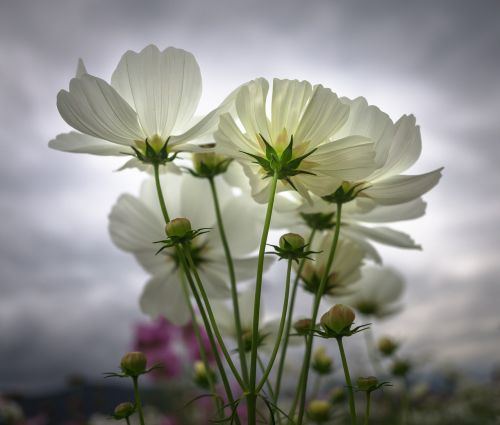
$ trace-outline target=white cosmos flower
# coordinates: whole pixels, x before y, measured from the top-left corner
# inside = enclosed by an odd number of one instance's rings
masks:
[[[414,164],[419,157],[422,149],[420,130],[413,115],[403,115],[397,122],[393,123],[389,116],[376,107],[368,104],[365,99],[361,97],[353,100],[342,98],[343,103],[350,106],[351,112],[345,124],[338,132],[338,137],[356,134],[368,137],[375,143],[375,160],[378,166],[370,175],[362,179],[350,180],[354,184],[360,184],[358,189],[363,189],[359,194],[355,202],[365,202],[364,207],[379,205],[389,205],[405,203],[418,198],[433,188],[438,182],[441,176],[442,168],[420,175],[401,175]]]
[[[221,115],[218,129],[214,135],[219,153],[235,158],[242,163],[252,186],[252,195],[260,202],[265,202],[270,181],[269,174],[251,155],[266,159],[266,142],[282,157],[293,136],[293,150],[290,161],[304,157],[296,169],[298,174],[291,173],[281,178],[278,187],[278,191],[295,189],[307,199],[309,190],[320,196],[327,195],[337,188],[344,180],[356,180],[364,178],[374,170],[374,154],[372,144],[368,138],[358,136],[354,133],[337,136],[337,133],[349,116],[349,106],[343,104],[331,90],[320,85],[312,86],[309,82],[274,79],[269,118],[266,109],[269,85],[263,78],[251,81],[238,89],[235,102],[236,110],[236,120],[228,113]]]
[[[356,309],[365,316],[371,316],[381,318],[391,315],[401,310],[401,306],[399,302],[404,289],[404,282],[401,276],[395,270],[385,267],[380,267],[368,266],[363,269],[363,277],[353,287],[355,291],[350,295],[342,299],[342,302]]]
[[[152,242],[165,239],[165,226],[156,194],[154,179],[150,178],[143,183],[139,197],[125,194],[118,199],[109,216],[109,228],[112,240],[120,248],[133,254],[146,271],[152,275],[145,287],[141,296],[140,303],[143,312],[153,317],[162,316],[176,324],[184,324],[190,319],[181,281],[181,272],[176,260],[175,248],[167,249],[156,255],[159,245]],[[230,296],[227,265],[218,229],[211,196],[207,181],[189,176],[182,177],[172,174],[168,174],[161,177],[167,207],[171,218],[186,217],[191,221],[193,229],[211,227],[211,231],[194,239],[192,244],[194,261],[197,265],[201,279],[209,297],[224,298]],[[252,207],[255,203],[251,198],[234,197],[222,179],[216,179],[220,195],[220,202],[238,281],[249,279],[255,276],[256,258],[250,255],[258,248],[259,223],[254,220]]]
[[[422,249],[409,235],[405,233],[379,224],[413,219],[423,216],[425,212],[426,204],[420,197],[404,204],[374,207],[371,205],[365,209],[362,202],[349,202],[343,205],[342,212],[342,225],[341,234],[343,238],[351,240],[361,246],[369,257],[380,264],[382,260],[376,249],[371,243],[372,242],[405,249]],[[274,228],[293,230],[307,238],[312,229],[307,226],[305,218],[317,215],[329,216],[333,227],[335,220],[336,206],[317,197],[313,197],[312,205],[294,194],[288,193],[277,197],[276,203],[277,207],[272,222]]]
[[[231,96],[202,119],[195,122],[193,118],[201,96],[202,85],[199,67],[193,55],[183,50],[170,47],[161,52],[155,45],[149,45],[140,52],[127,51],[122,57],[111,79],[111,84],[88,73],[80,59],[76,77],[71,80],[68,91],[62,89],[57,96],[57,106],[62,117],[67,123],[82,133],[72,132],[59,135],[48,143],[50,147],[62,151],[100,155],[121,155],[134,153],[131,147],[143,149],[146,139],[156,148],[161,147],[168,138],[168,152],[198,150],[197,146],[189,143],[213,131],[217,125],[220,113],[226,111],[231,104]],[[124,166],[144,168],[138,159],[134,158]]]
[[[360,245],[342,237],[340,237],[337,245],[333,262],[330,268],[324,294],[328,296],[335,296],[344,295],[351,292],[351,286],[361,278],[361,268],[364,263],[365,251]],[[324,275],[333,236],[332,232],[326,232],[314,240],[309,249],[320,253],[311,255],[312,260],[306,260],[301,273],[301,279],[305,290],[315,294]]]

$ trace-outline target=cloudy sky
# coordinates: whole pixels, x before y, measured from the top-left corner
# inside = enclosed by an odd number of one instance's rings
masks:
[[[129,256],[113,246],[107,232],[107,214],[120,192],[136,192],[142,176],[136,172],[113,173],[119,163],[111,159],[65,154],[47,149],[47,141],[69,128],[59,116],[55,104],[57,91],[66,87],[75,70],[78,57],[84,57],[89,72],[108,80],[121,55],[129,49],[138,51],[151,42],[162,48],[172,45],[193,52],[199,62],[204,80],[201,110],[207,112],[235,86],[257,76],[306,79],[332,88],[338,94],[350,97],[363,96],[396,118],[405,113],[415,114],[422,131],[424,150],[415,173],[445,166],[444,176],[439,186],[428,196],[427,216],[415,222],[399,225],[425,247],[423,253],[383,249],[386,263],[399,268],[407,278],[406,309],[402,316],[381,325],[385,330],[405,338],[405,348],[416,355],[486,375],[491,365],[500,359],[500,319],[498,315],[500,256],[498,233],[500,225],[500,32],[498,1],[392,1],[276,0],[240,1],[24,0],[1,0],[0,9],[0,199],[0,390],[41,390],[60,385],[68,373],[83,372],[94,378],[113,367],[130,344],[131,324],[143,318],[136,302],[146,275]]]

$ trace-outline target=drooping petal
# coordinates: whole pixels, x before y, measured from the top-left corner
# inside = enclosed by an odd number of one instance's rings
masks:
[[[404,203],[411,201],[421,196],[433,188],[440,181],[442,168],[441,168],[425,174],[409,176],[410,175],[400,175],[391,177],[372,184],[363,194],[369,197],[381,205],[390,205]]]
[[[399,221],[410,220],[422,217],[425,213],[426,208],[426,204],[420,197],[404,204],[388,205],[379,205],[372,209],[366,212],[353,210],[348,213],[350,219],[354,219],[358,221],[373,223],[383,223]],[[355,205],[358,200],[370,200],[366,198],[358,198],[354,202],[347,204],[344,209],[344,213],[351,204]]]
[[[57,107],[63,119],[71,126],[85,134],[123,145],[131,145],[136,140],[143,139],[144,135],[139,125],[136,113],[118,93],[105,81],[85,73],[81,78],[73,78],[70,83],[69,91],[61,90],[57,97]]]
[[[163,140],[174,133],[185,130],[187,124],[191,119],[198,105],[201,94],[201,75],[197,62],[192,54],[183,50],[170,47],[161,52],[155,45],[149,45],[140,52],[127,51],[122,57],[112,76],[111,83],[122,96],[137,112],[141,124],[147,136],[158,134]]]
[[[408,234],[385,227],[368,227],[353,223],[348,223],[347,226],[353,231],[376,242],[387,245],[407,249],[421,249],[421,246],[416,244]]]
[[[107,141],[80,133],[74,132],[60,134],[50,141],[48,145],[50,148],[66,152],[92,154],[106,156],[119,156],[124,155],[127,148],[123,147],[124,146],[114,144]]]
[[[241,87],[236,97],[236,109],[240,120],[249,138],[254,139],[260,134],[270,143],[271,143],[268,121],[266,113],[266,102],[269,85],[265,79],[259,78],[246,84]]]
[[[311,95],[312,91],[312,87],[310,83],[306,81],[273,79],[271,132],[273,140],[286,128],[289,134],[295,134],[298,125],[305,106]]]
[[[315,86],[310,100],[303,114],[293,139],[299,144],[309,142],[309,147],[313,148],[327,141],[344,123],[347,119],[349,112],[349,107],[343,104],[336,95],[331,90],[320,85]]]
[[[185,300],[184,290],[181,285],[180,280],[166,273],[153,276],[146,284],[140,298],[140,306],[142,311],[153,318],[163,317],[176,325],[181,326],[189,323],[190,315],[186,299]]]
[[[397,175],[407,170],[410,166],[414,164],[420,155],[422,148],[420,132],[420,128],[416,124],[416,118],[412,115],[408,116],[404,115],[395,123],[394,128],[395,132],[392,139],[386,162],[381,168],[375,171],[369,180],[374,181]]]

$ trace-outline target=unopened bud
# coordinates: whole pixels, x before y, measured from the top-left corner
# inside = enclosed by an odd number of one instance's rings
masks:
[[[359,390],[364,391],[372,391],[378,388],[378,380],[377,378],[373,376],[368,376],[370,377],[359,377],[357,381],[357,385]]]
[[[353,310],[349,307],[342,304],[337,304],[326,312],[321,318],[320,322],[322,327],[327,331],[332,331],[340,335],[343,331],[348,330],[354,321],[355,317]]]
[[[397,360],[392,364],[391,371],[393,375],[403,377],[407,375],[411,368],[411,365],[409,361],[403,360]]]
[[[318,374],[325,375],[330,373],[332,369],[332,359],[328,355],[324,346],[321,346],[314,352],[313,356],[312,367]]]
[[[390,338],[388,337],[383,337],[379,339],[378,344],[378,351],[385,356],[390,356],[395,353],[398,347],[398,344]]]
[[[346,397],[345,389],[342,387],[336,387],[331,390],[330,394],[330,398],[333,404],[334,403],[342,403],[345,401]]]
[[[176,218],[166,223],[166,232],[167,236],[181,238],[185,236],[192,230],[190,221],[185,218]]]
[[[326,400],[313,400],[308,404],[307,411],[308,415],[312,421],[314,421],[318,423],[327,422],[330,418],[331,407],[332,407],[330,402]]]
[[[192,161],[194,170],[199,176],[204,177],[213,177],[226,171],[230,161],[230,159],[222,155],[218,154],[214,152],[197,152],[192,154]],[[211,148],[215,147],[215,145],[206,145],[203,147]]]
[[[288,233],[281,236],[279,242],[280,248],[284,249],[299,250],[303,250],[305,243],[305,241],[303,237],[298,234],[294,233]]]
[[[300,319],[296,321],[293,325],[294,328],[297,333],[298,334],[302,336],[308,335],[312,329],[312,320],[307,318],[303,318],[305,319]]]
[[[134,377],[138,376],[146,371],[147,359],[145,355],[141,352],[130,352],[125,354],[121,360],[120,366],[123,372],[128,375]]]
[[[210,388],[210,380],[214,381],[215,377],[214,372],[211,370],[206,368],[205,363],[201,361],[196,361],[194,364],[194,380],[200,387],[205,388]]]
[[[132,415],[135,411],[135,405],[130,402],[123,402],[116,406],[114,410],[114,418],[119,420],[127,418]]]

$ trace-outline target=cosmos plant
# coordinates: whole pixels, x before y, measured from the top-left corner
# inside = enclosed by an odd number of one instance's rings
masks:
[[[109,82],[89,74],[81,60],[68,89],[59,91],[56,104],[63,119],[75,130],[50,140],[49,147],[66,152],[121,156],[128,159],[121,169],[136,167],[146,173],[139,192],[120,195],[109,216],[110,238],[120,248],[132,254],[149,275],[140,298],[140,309],[152,318],[192,329],[199,356],[190,356],[196,382],[213,398],[215,421],[253,425],[259,422],[286,424],[329,423],[333,418],[331,401],[317,398],[318,392],[309,388],[309,374],[330,374],[332,362],[323,346],[336,340],[346,383],[347,404],[351,425],[357,424],[360,416],[353,393],[357,389],[367,394],[387,384],[372,377],[359,379],[357,387],[351,379],[344,340],[368,329],[369,323],[355,323],[355,309],[365,318],[396,314],[403,284],[399,274],[380,265],[383,261],[373,242],[406,249],[421,249],[410,236],[387,227],[387,223],[418,218],[426,212],[422,196],[439,182],[441,169],[418,175],[402,174],[416,162],[421,152],[421,138],[415,117],[406,114],[396,121],[363,98],[347,99],[320,84],[294,80],[257,78],[238,87],[204,117],[195,117],[202,90],[200,67],[191,53],[172,47],[162,50],[151,44],[139,52],[125,52]],[[118,406],[114,418],[128,420],[135,413],[145,425],[138,385],[139,377],[159,368],[142,350],[124,355],[120,372],[109,375],[133,379],[135,402]],[[300,366],[286,376],[292,346],[301,346]],[[272,286],[283,294],[281,301],[263,296]],[[298,317],[296,306],[308,306],[308,317]],[[318,350],[312,351],[318,339],[326,339]],[[177,367],[170,367],[170,376],[176,376]],[[281,391],[286,383],[293,391]],[[369,404],[364,419],[368,424]],[[280,279],[277,270],[285,270]]]

